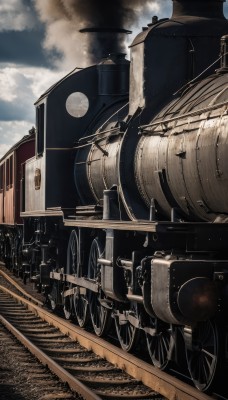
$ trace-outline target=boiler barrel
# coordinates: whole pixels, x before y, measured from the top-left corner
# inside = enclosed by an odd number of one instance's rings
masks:
[[[221,68],[221,72],[198,84],[179,100],[168,106],[166,110],[149,125],[143,128],[143,134],[137,148],[135,158],[135,175],[139,191],[146,204],[150,205],[151,199],[155,199],[160,211],[169,217],[172,207],[179,208],[186,219],[197,219],[207,221],[214,221],[218,217],[224,221],[228,216],[228,122],[227,108],[228,100],[227,75]]]

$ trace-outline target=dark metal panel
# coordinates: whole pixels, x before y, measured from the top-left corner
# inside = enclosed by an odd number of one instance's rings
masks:
[[[212,4],[212,9],[203,2],[203,11],[200,5],[198,9],[195,1],[193,6],[190,2],[185,2],[184,6],[183,13],[177,12],[174,19],[159,21],[151,26],[147,31],[139,34],[134,40],[132,50],[132,58],[130,86],[130,111],[131,115],[136,111],[138,107],[151,106],[151,115],[155,115],[170,100],[172,100],[172,96],[190,81],[203,73],[204,77],[208,76],[213,73],[215,69],[219,67],[220,37],[227,33],[228,27],[228,22],[224,17],[222,11],[222,4]],[[195,13],[184,14],[186,7],[186,13],[189,8]],[[219,8],[218,13],[211,11]],[[208,41],[210,44],[210,51],[208,51]],[[175,2],[176,6],[179,2]]]
[[[98,99],[98,76],[96,66],[77,71],[58,83],[48,96],[47,101],[46,141],[46,146],[49,148],[64,148],[71,147],[73,143],[81,137],[98,111],[101,107],[101,103]],[[67,101],[69,101],[69,97],[75,94],[82,94],[83,98],[87,98],[89,107],[86,113],[80,117],[69,113],[69,107],[67,110]],[[79,100],[75,96],[75,101],[73,107],[75,111],[80,110],[81,105]]]
[[[216,286],[213,282],[213,274],[216,269],[223,269],[227,264],[222,262],[222,267],[215,261],[193,260],[157,259],[153,259],[151,266],[151,301],[153,309],[158,318],[168,323],[180,324],[189,324],[212,317],[216,312],[218,300],[216,290]],[[203,298],[196,294],[202,289],[202,281],[205,282],[205,292],[200,294]],[[193,305],[190,308],[186,306],[186,300],[185,296],[188,291],[188,304]],[[192,291],[186,290],[186,283]],[[197,276],[199,279],[195,279]]]
[[[46,176],[45,189],[46,193],[45,208],[52,208],[56,207],[67,208],[73,208],[76,206],[77,202],[73,178],[74,154],[71,149],[46,149]]]
[[[141,219],[149,219],[149,210],[142,201],[135,178],[135,157],[134,157],[138,142],[140,140],[139,131],[139,126],[141,119],[141,112],[139,109],[138,112],[132,120],[125,132],[123,138],[121,142],[119,160],[119,174],[120,190],[121,198],[126,209],[126,211],[130,219],[134,220]]]

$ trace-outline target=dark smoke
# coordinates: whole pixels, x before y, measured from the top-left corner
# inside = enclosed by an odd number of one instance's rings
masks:
[[[153,5],[156,11],[159,7],[161,2],[165,3],[165,0],[88,0],[35,0],[37,9],[40,15],[41,20],[45,22],[47,27],[46,46],[47,49],[55,48],[64,54],[66,58],[70,59],[70,51],[72,56],[78,63],[82,56],[86,61],[86,63],[95,61],[111,52],[126,52],[126,34],[122,33],[103,33],[97,32],[83,33],[79,33],[79,29],[89,28],[110,29],[122,28],[127,29],[131,29],[143,14],[147,14],[150,7],[150,13]],[[73,56],[73,53],[82,55],[78,58]],[[152,15],[148,15],[148,21],[149,23]]]
[[[80,15],[85,28],[97,28],[107,30],[105,33],[97,32],[91,32],[87,34],[88,38],[88,51],[91,56],[91,62],[95,61],[100,58],[105,56],[110,52],[124,52],[124,33],[112,33],[108,30],[114,28],[125,28],[125,25],[130,25],[135,20],[136,16],[134,10],[134,6],[138,4],[139,0],[130,1],[118,0],[113,1],[103,0],[86,0],[84,1],[76,0],[70,2],[75,15]],[[129,7],[129,3],[131,3],[131,7]]]

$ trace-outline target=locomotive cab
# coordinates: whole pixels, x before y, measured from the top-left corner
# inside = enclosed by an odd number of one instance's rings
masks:
[[[90,125],[98,115],[110,109],[110,107],[121,99],[128,96],[128,62],[124,63],[124,67],[117,74],[121,79],[122,85],[110,85],[111,78],[114,74],[111,62],[102,63],[99,69],[96,65],[84,69],[74,71],[53,86],[37,100],[36,105],[37,126],[36,145],[36,156],[27,162],[25,170],[26,180],[24,216],[39,211],[45,215],[45,211],[53,209],[73,209],[77,203],[72,175],[74,158],[74,151],[72,144],[90,133]]]

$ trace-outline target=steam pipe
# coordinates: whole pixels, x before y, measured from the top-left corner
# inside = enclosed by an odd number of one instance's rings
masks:
[[[221,68],[217,71],[220,72],[227,72],[228,68],[228,35],[224,35],[221,39]]]

